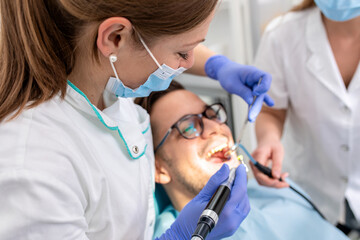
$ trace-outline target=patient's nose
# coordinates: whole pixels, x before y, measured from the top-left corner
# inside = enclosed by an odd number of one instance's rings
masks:
[[[202,136],[203,138],[207,138],[213,136],[211,135],[219,134],[221,131],[221,123],[218,122],[214,120],[206,119],[208,118],[203,117],[204,128]]]

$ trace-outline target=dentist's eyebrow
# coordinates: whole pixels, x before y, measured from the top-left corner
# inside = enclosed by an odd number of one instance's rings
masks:
[[[199,43],[201,43],[205,41],[205,39],[201,39],[201,40],[196,41],[192,43],[190,43],[183,45],[184,47],[198,44]]]

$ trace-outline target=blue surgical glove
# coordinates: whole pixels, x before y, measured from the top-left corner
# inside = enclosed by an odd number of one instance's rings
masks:
[[[222,55],[215,55],[208,59],[205,65],[205,71],[208,76],[219,81],[222,87],[231,94],[235,94],[241,97],[250,105],[253,100],[253,96],[258,96],[249,112],[248,118],[250,122],[254,121],[259,113],[264,101],[269,106],[273,106],[274,104],[273,100],[265,93],[269,90],[272,78],[270,74],[262,71],[253,66],[243,65],[237,63],[230,60],[226,57]],[[258,83],[262,77],[262,81],[258,86]]]
[[[220,184],[227,180],[229,173],[229,168],[227,164],[224,164],[220,170],[212,176],[206,185],[197,196],[190,201],[183,209],[176,220],[171,226],[158,240],[172,239],[189,240],[196,229],[197,223],[202,212]],[[207,239],[217,240],[226,237],[231,236],[238,228],[240,224],[248,214],[250,210],[250,207],[247,194],[247,177],[244,165],[240,165],[236,171],[236,176],[233,187],[231,191],[230,197],[219,217],[218,223],[213,230],[208,236]]]

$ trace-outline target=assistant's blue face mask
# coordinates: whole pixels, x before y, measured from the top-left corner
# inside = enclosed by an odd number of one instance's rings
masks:
[[[328,18],[334,21],[347,21],[354,18],[358,16],[360,16],[360,0],[315,0],[315,2],[323,14]]]
[[[165,64],[161,65],[159,63],[155,58],[139,34],[138,35],[141,42],[158,67],[158,69],[150,75],[145,83],[141,85],[136,89],[132,89],[124,85],[123,83],[119,78],[116,70],[114,64],[118,58],[112,54],[109,59],[115,75],[117,77],[110,77],[107,85],[107,89],[114,94],[119,97],[129,98],[130,97],[147,97],[151,92],[156,91],[161,91],[167,89],[174,78],[184,72],[187,69],[183,67],[176,69],[170,67]]]

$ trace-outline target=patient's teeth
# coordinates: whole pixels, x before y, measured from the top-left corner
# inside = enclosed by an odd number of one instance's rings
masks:
[[[214,153],[222,151],[224,148],[228,146],[225,142],[224,144],[218,146],[210,150],[207,155],[207,158],[211,158],[211,157]]]

